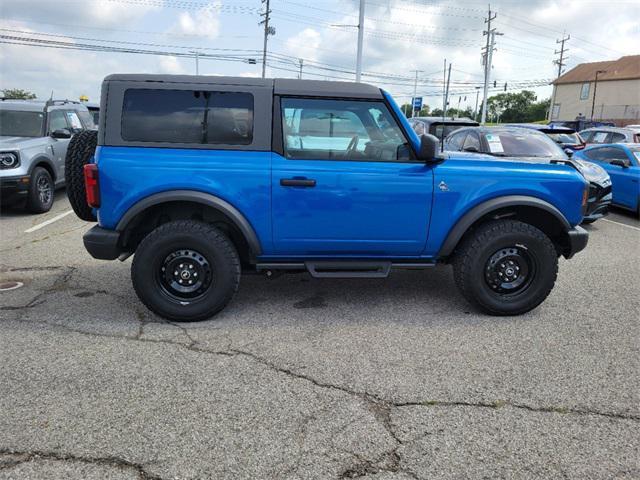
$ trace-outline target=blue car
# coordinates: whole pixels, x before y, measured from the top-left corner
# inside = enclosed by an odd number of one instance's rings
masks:
[[[570,165],[547,162],[528,162],[506,156],[498,163],[494,157],[441,153],[436,136],[415,134],[398,106],[385,90],[367,84],[305,80],[202,76],[112,75],[103,82],[99,130],[77,136],[66,155],[71,180],[68,191],[72,207],[81,218],[98,223],[84,235],[84,246],[94,258],[107,260],[133,258],[131,269],[133,287],[143,303],[158,315],[181,322],[207,319],[225,307],[239,287],[242,273],[307,272],[314,278],[384,278],[394,269],[428,269],[438,264],[452,264],[455,281],[463,297],[483,311],[495,315],[520,315],[538,306],[551,291],[556,280],[559,256],[569,258],[586,247],[589,234],[579,226],[586,212],[589,190],[584,177]],[[491,143],[492,152],[507,151],[509,138],[494,137]],[[552,155],[566,161],[563,151],[545,137]]]
[[[618,143],[612,144],[594,145],[574,154],[574,158],[578,158],[599,164],[606,170],[612,181],[613,205],[633,211],[640,217],[640,144],[626,144]]]

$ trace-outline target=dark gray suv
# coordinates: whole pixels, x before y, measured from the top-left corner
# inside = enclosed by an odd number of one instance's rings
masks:
[[[30,211],[36,213],[46,212],[52,207],[55,189],[65,184],[65,158],[70,138],[75,134],[84,130],[96,128],[91,115],[85,106],[77,102],[65,100],[38,101],[34,100],[0,100],[0,188],[2,204],[22,203]]]

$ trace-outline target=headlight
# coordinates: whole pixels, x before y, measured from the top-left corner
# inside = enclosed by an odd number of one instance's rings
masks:
[[[610,184],[610,179],[608,174],[603,168],[598,165],[594,163],[578,159],[574,159],[574,161],[579,171],[580,171],[587,181],[597,183],[606,186]]]
[[[11,152],[2,152],[0,155],[0,169],[9,169],[16,168],[20,165],[19,158],[17,153]]]

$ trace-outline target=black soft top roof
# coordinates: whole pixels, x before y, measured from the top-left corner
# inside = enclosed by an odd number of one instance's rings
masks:
[[[113,74],[105,77],[105,82],[115,81],[155,83],[181,83],[211,85],[232,85],[252,87],[262,87],[273,88],[274,94],[304,96],[339,97],[344,97],[374,99],[382,99],[382,93],[380,89],[374,86],[362,83],[310,80],[286,79],[267,79],[248,77],[177,75],[131,74]]]

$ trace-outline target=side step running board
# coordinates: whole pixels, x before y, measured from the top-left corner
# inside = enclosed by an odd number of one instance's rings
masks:
[[[266,271],[269,276],[272,271],[284,270],[289,272],[306,270],[315,278],[387,278],[392,269],[409,269],[416,270],[434,267],[436,263],[418,262],[408,263],[384,261],[366,260],[336,260],[332,261],[322,260],[316,261],[307,261],[303,263],[291,262],[260,263],[256,265],[257,271]]]
[[[317,262],[305,262],[305,266],[313,278],[385,278],[389,275],[391,268],[391,262],[354,261],[350,262],[346,261],[338,262],[319,261]]]

